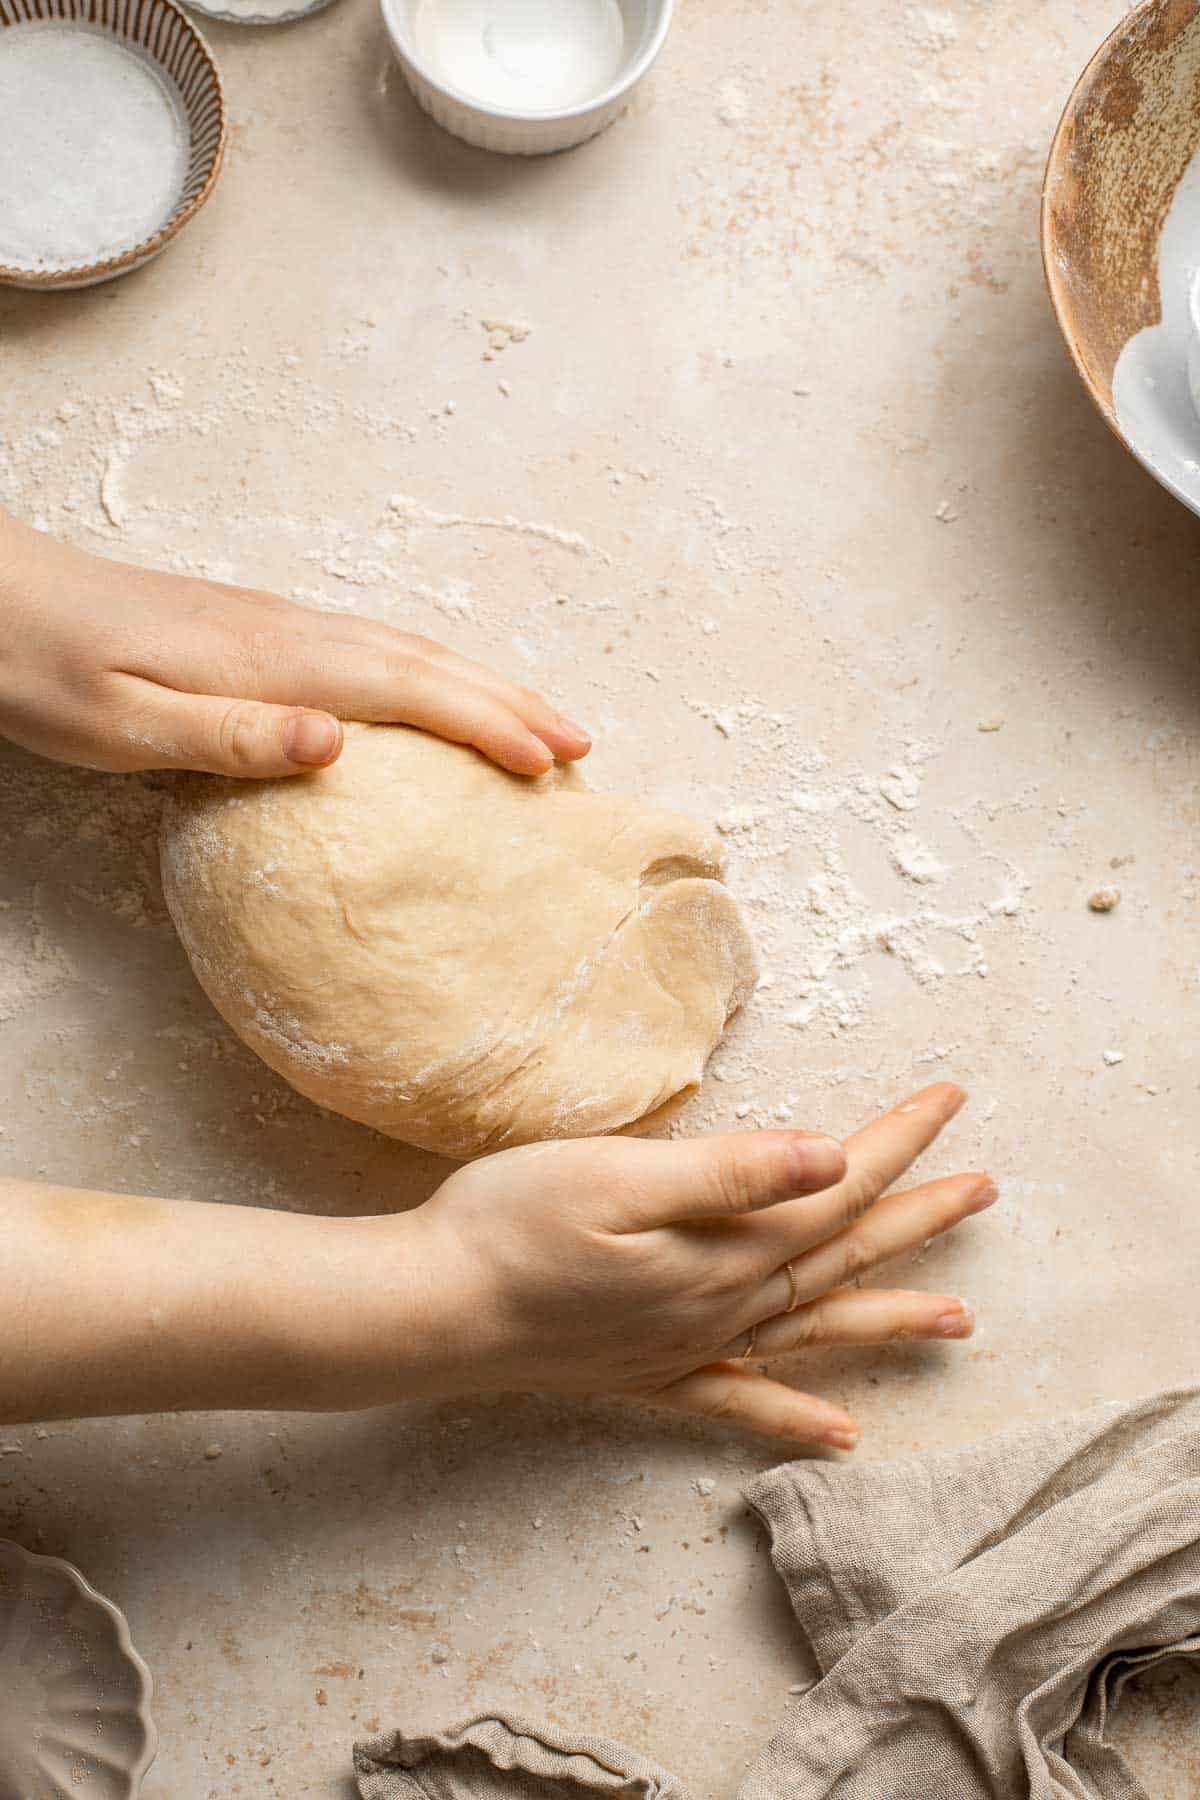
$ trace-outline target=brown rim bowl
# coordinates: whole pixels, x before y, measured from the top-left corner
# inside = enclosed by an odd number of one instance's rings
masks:
[[[1200,9],[1195,0],[1142,0],[1107,37],[1082,73],[1067,102],[1049,152],[1042,194],[1041,239],[1046,281],[1062,334],[1083,383],[1109,426],[1132,453],[1162,479],[1145,446],[1130,440],[1114,406],[1113,377],[1122,349],[1137,332],[1159,323],[1162,315],[1157,266],[1160,233],[1177,186],[1200,142]]]
[[[0,0],[0,30],[53,20],[105,32],[133,46],[153,62],[178,94],[188,131],[189,153],[183,184],[170,217],[153,235],[105,260],[73,266],[0,264],[0,283],[34,289],[78,288],[102,282],[139,266],[158,254],[194,216],[210,195],[221,166],[227,128],[223,90],[215,62],[200,33],[173,0]]]

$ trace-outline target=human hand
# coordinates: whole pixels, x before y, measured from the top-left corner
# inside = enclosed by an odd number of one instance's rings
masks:
[[[966,1095],[951,1083],[933,1085],[876,1120],[845,1143],[793,1131],[763,1131],[688,1140],[652,1141],[619,1137],[538,1144],[495,1155],[460,1170],[405,1225],[422,1227],[426,1290],[449,1287],[448,1301],[430,1310],[444,1318],[442,1387],[631,1396],[788,1438],[852,1448],[859,1429],[843,1409],[769,1378],[756,1366],[821,1346],[877,1345],[907,1338],[960,1339],[971,1335],[973,1315],[956,1297],[847,1285],[882,1262],[917,1248],[992,1203],[997,1193],[991,1178],[974,1173],[933,1180],[901,1193],[886,1192],[958,1111]]]
[[[406,723],[476,748],[506,769],[529,776],[586,754],[590,739],[536,694],[423,637],[403,633],[376,621],[308,609],[278,596],[116,563],[63,545],[0,514],[0,735],[44,756],[107,771],[184,767],[244,777],[278,777],[328,765],[341,753],[343,718]]]
[[[21,1295],[21,1306],[0,1308],[0,1422],[191,1409],[355,1409],[410,1398],[538,1389],[574,1395],[619,1393],[788,1438],[851,1447],[858,1430],[845,1410],[767,1378],[756,1366],[819,1346],[876,1345],[903,1338],[969,1337],[972,1316],[957,1298],[845,1285],[878,1264],[913,1249],[990,1204],[996,1191],[984,1175],[955,1175],[891,1195],[886,1191],[960,1107],[962,1090],[940,1083],[890,1111],[846,1143],[783,1130],[664,1142],[615,1138],[531,1145],[462,1168],[424,1206],[398,1216],[324,1218],[248,1207],[93,1193],[0,1179],[0,1291]]]

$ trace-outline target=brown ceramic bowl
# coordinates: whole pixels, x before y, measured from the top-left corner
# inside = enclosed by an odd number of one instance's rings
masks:
[[[1158,382],[1139,371],[1137,405],[1125,407],[1120,383],[1114,400],[1114,377],[1122,351],[1136,335],[1187,309],[1185,273],[1165,297],[1159,293],[1160,237],[1180,181],[1200,143],[1200,11],[1195,0],[1141,0],[1105,40],[1080,77],[1068,101],[1050,149],[1042,198],[1042,246],[1046,279],[1061,330],[1081,378],[1106,421],[1136,457],[1190,505],[1200,508],[1200,495],[1181,491],[1169,456],[1160,453],[1159,424],[1175,437],[1173,456],[1186,469],[1188,455],[1200,459],[1200,427],[1187,398],[1186,340],[1154,349],[1172,392],[1163,403],[1172,416],[1162,421],[1134,417]]]

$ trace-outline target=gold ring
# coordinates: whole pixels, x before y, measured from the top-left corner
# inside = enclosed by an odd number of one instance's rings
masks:
[[[792,1262],[788,1261],[783,1267],[788,1279],[790,1294],[789,1303],[785,1311],[790,1314],[795,1311],[800,1303],[800,1295],[799,1288]]]
[[[739,1360],[747,1360],[753,1352],[755,1344],[757,1332],[757,1324],[752,1324],[749,1328],[747,1345],[740,1355]]]

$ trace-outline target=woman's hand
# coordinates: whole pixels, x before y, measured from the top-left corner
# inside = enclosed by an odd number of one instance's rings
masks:
[[[954,1297],[850,1286],[861,1274],[949,1229],[996,1198],[990,1179],[968,1173],[886,1193],[962,1104],[962,1090],[943,1083],[902,1104],[841,1146],[830,1139],[779,1130],[671,1142],[614,1138],[545,1144],[500,1154],[455,1173],[422,1208],[397,1216],[322,1218],[259,1209],[76,1191],[0,1179],[0,1292],[19,1301],[0,1308],[0,1423],[171,1410],[257,1409],[348,1410],[404,1399],[514,1390],[633,1396],[789,1439],[851,1447],[858,1430],[845,1410],[767,1378],[757,1364],[789,1358],[813,1346],[876,1345],[903,1338],[966,1338],[972,1314]]]
[[[148,570],[93,557],[0,516],[0,735],[52,759],[112,771],[185,767],[244,777],[284,776],[327,765],[341,753],[343,719],[408,723],[476,748],[505,768],[524,775],[544,772],[555,760],[585,756],[590,739],[539,696],[430,641],[367,619],[307,609],[277,596]]]
[[[927,1089],[873,1122],[842,1146],[827,1138],[780,1130],[664,1142],[617,1138],[541,1144],[489,1157],[454,1174],[411,1221],[425,1241],[418,1253],[428,1290],[445,1292],[431,1312],[444,1320],[442,1353],[453,1390],[510,1389],[629,1395],[784,1437],[850,1448],[859,1431],[845,1410],[766,1377],[757,1364],[787,1360],[815,1346],[877,1345],[904,1339],[962,1339],[972,1334],[972,1313],[960,1300],[942,1295],[850,1285],[877,1265],[915,1249],[993,1203],[997,1188],[984,1174],[962,1174],[887,1193],[963,1104],[963,1090],[945,1082]]]

